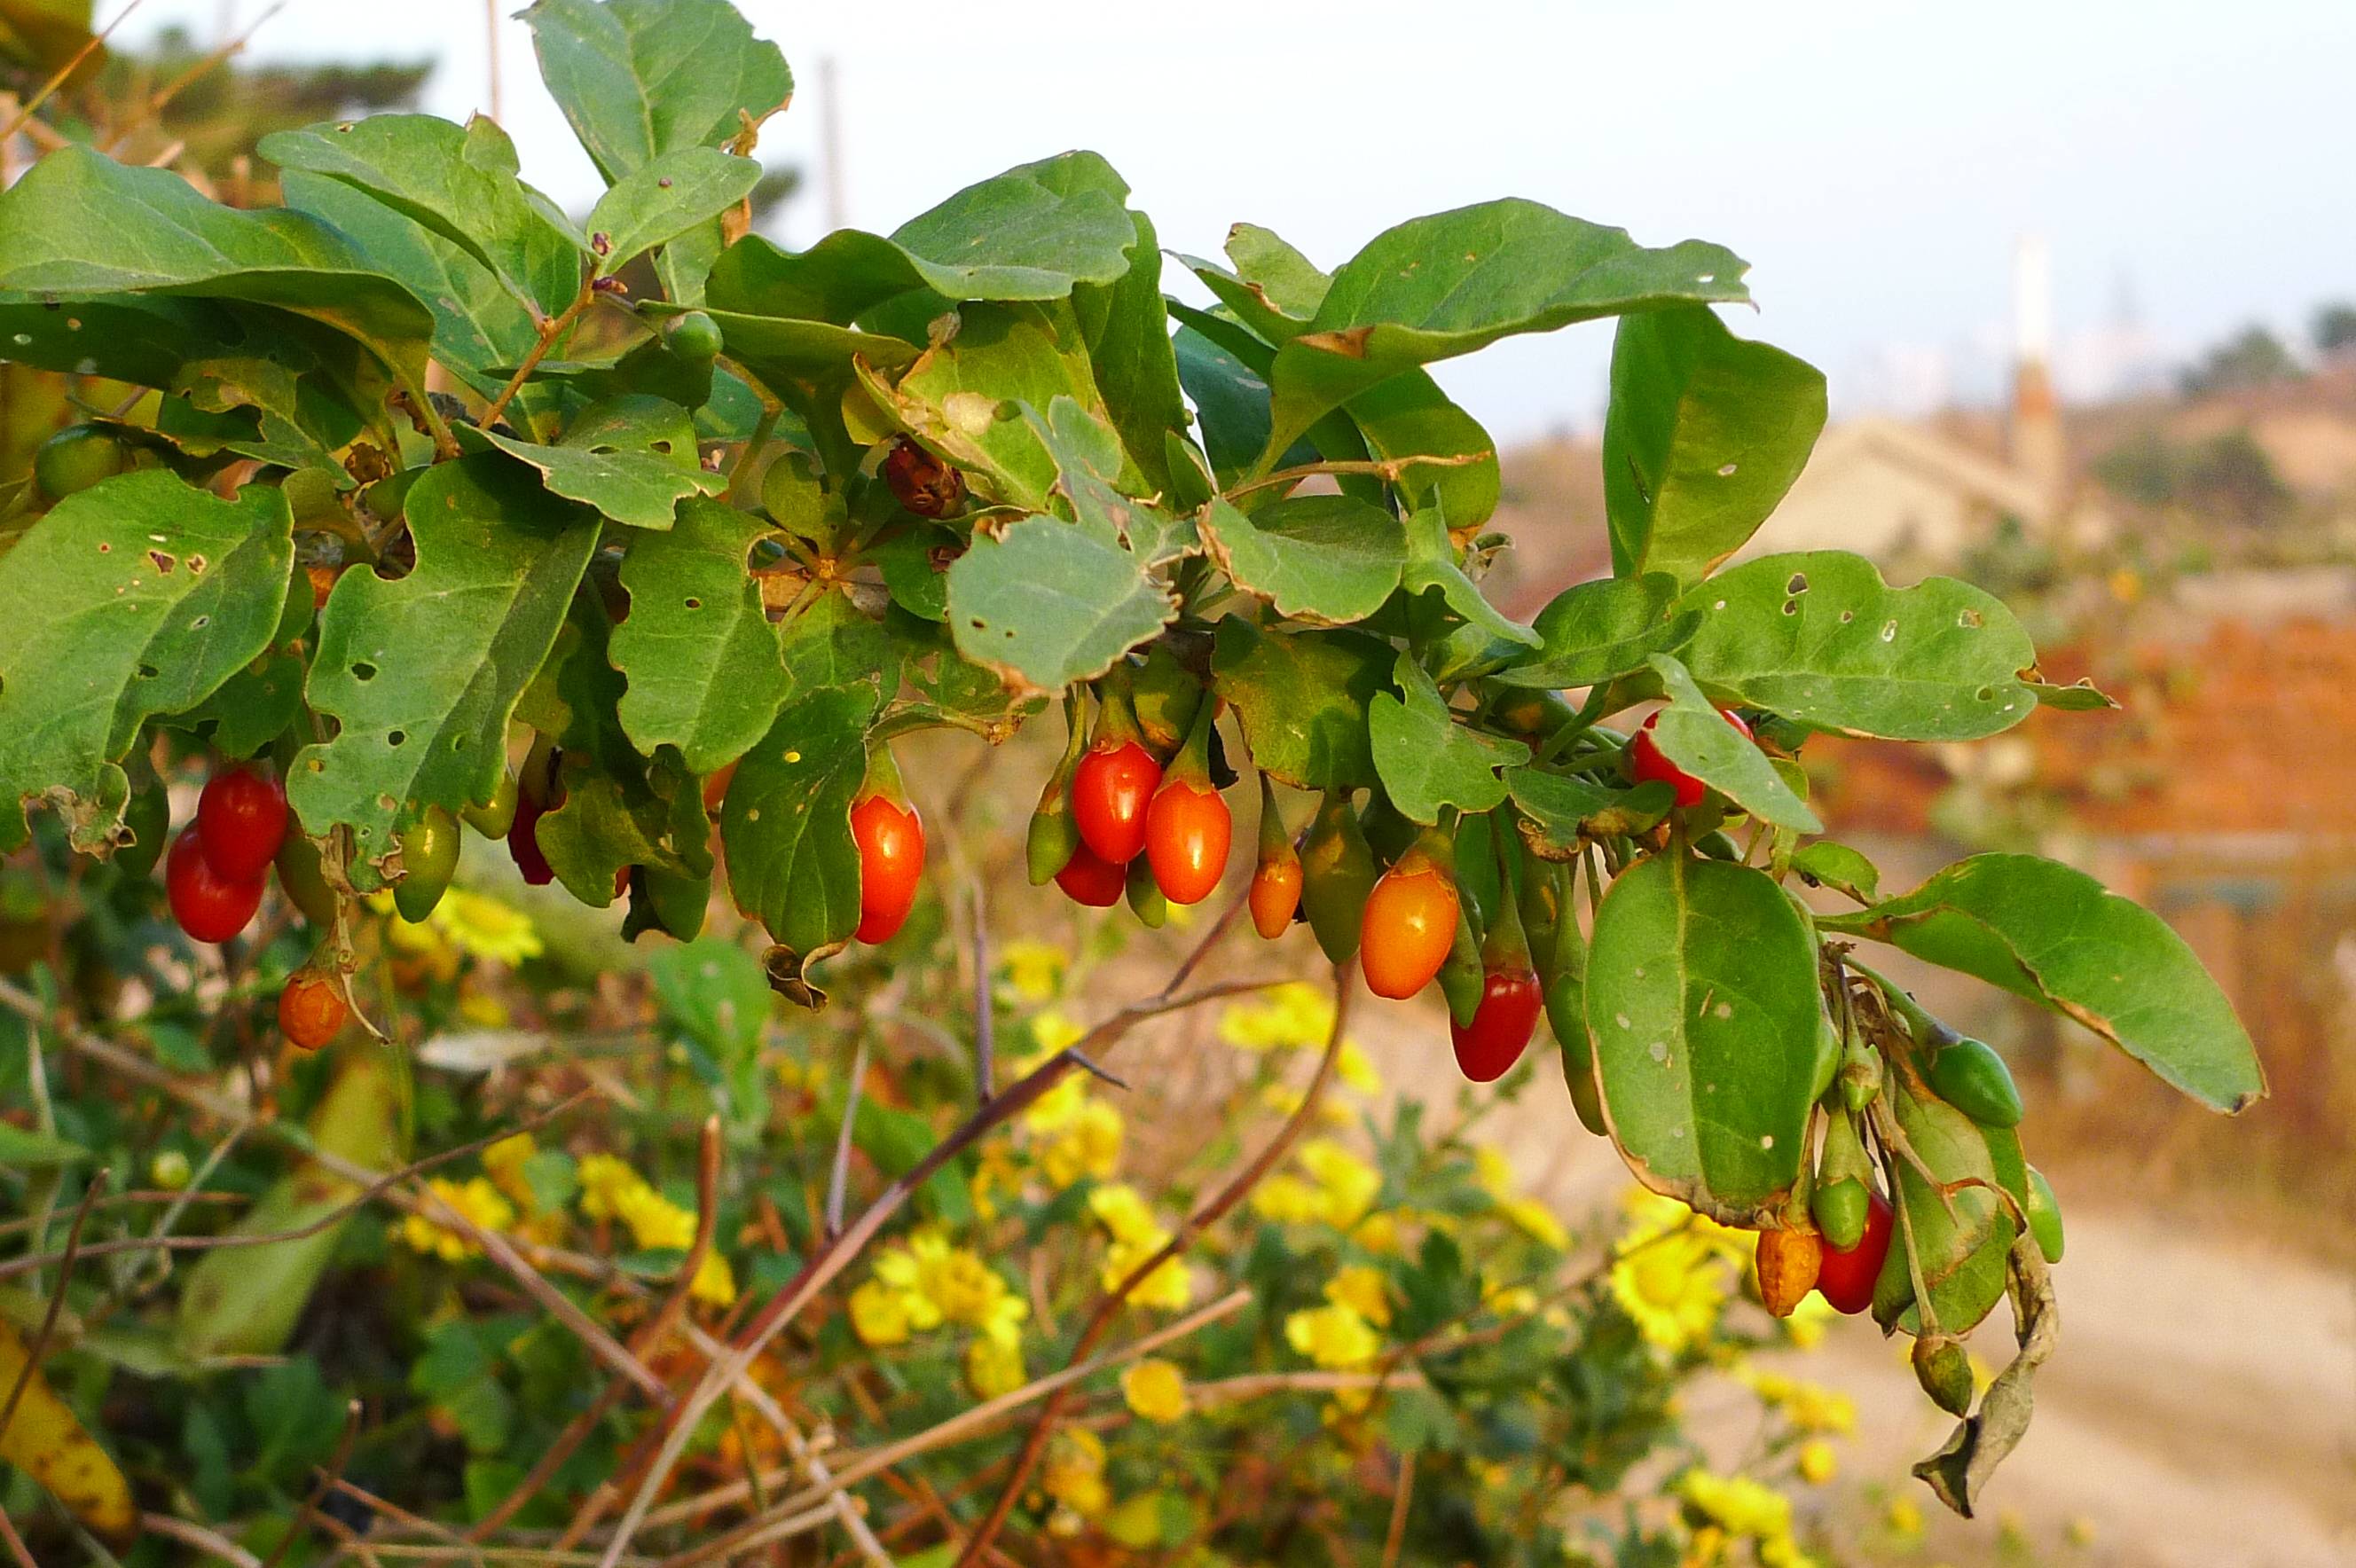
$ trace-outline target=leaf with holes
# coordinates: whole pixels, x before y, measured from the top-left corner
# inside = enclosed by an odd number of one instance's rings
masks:
[[[1494,678],[1506,686],[1551,689],[1590,686],[1642,669],[1652,654],[1676,651],[1690,635],[1700,619],[1698,611],[1678,605],[1679,583],[1665,573],[1597,580],[1574,585],[1556,596],[1534,619],[1533,629],[1542,641],[1539,648],[1518,656],[1523,660],[1497,672]]]
[[[1033,406],[1020,405],[1020,413],[1055,467],[1054,488],[1074,519],[1098,534],[1115,538],[1150,566],[1189,551],[1194,540],[1192,526],[1116,488],[1126,454],[1117,432],[1068,395],[1054,397],[1044,418]]]
[[[777,628],[769,623],[758,583],[745,571],[752,545],[775,532],[764,521],[716,501],[691,498],[680,506],[675,528],[634,540],[619,576],[630,597],[629,615],[613,633],[611,656],[629,685],[618,706],[621,724],[638,751],[652,756],[659,745],[676,746],[689,772],[708,775],[740,755],[768,729],[789,689]]]
[[[1434,683],[1409,654],[1400,654],[1393,673],[1403,697],[1377,691],[1369,701],[1368,719],[1371,752],[1390,802],[1411,821],[1434,825],[1446,806],[1468,813],[1486,812],[1505,800],[1507,789],[1497,770],[1527,758],[1524,744],[1477,731],[1457,721]]]
[[[715,496],[727,489],[727,477],[702,467],[691,416],[675,403],[640,394],[626,394],[588,409],[576,417],[555,445],[543,445],[489,432],[485,436],[502,451],[540,471],[549,491],[587,505],[616,522],[648,529],[670,529],[679,503],[691,496]]]
[[[358,120],[328,122],[264,136],[256,150],[280,167],[345,184],[463,251],[495,276],[516,301],[542,315],[553,315],[569,304],[581,284],[584,258],[581,238],[555,218],[547,198],[522,184],[515,147],[495,121],[478,117],[463,127],[430,114],[379,114]]]
[[[1348,631],[1286,633],[1261,630],[1242,617],[1231,615],[1218,623],[1213,659],[1213,689],[1235,709],[1257,766],[1282,782],[1305,789],[1368,787],[1380,783],[1370,747],[1368,715],[1372,701],[1390,682],[1398,653],[1387,641]]]
[[[1615,340],[1603,451],[1606,508],[1616,576],[1664,571],[1687,583],[1705,576],[1751,538],[1791,487],[1805,464],[1826,418],[1826,379],[1812,366],[1768,345],[1738,338],[1704,305],[1633,315],[1621,321]]]
[[[2035,649],[2018,619],[1995,597],[1954,579],[1933,577],[1904,590],[1888,587],[1874,563],[1848,552],[1824,550],[1767,556],[1743,563],[1689,591],[1680,608],[1699,612],[1700,624],[1678,654],[1698,681],[1728,700],[1760,707],[1814,728],[1859,736],[1916,741],[1965,741],[1996,733],[2025,720],[2038,704],[2022,677],[2035,664]]]
[[[1072,682],[1101,676],[1119,656],[1158,633],[1177,614],[1176,604],[1137,557],[1098,528],[1033,516],[1018,521],[998,537],[980,536],[948,571],[948,618],[959,651],[978,664],[995,670],[1018,689],[1058,690]]]
[[[1185,430],[1188,421],[1161,285],[1161,253],[1155,229],[1143,213],[1130,213],[1137,239],[1128,251],[1129,268],[1113,284],[1082,283],[1075,288],[1074,305],[1086,335],[1089,358],[1108,417],[1151,492],[1166,496],[1172,487],[1172,467],[1166,453],[1169,438]]]
[[[1688,774],[1723,795],[1738,807],[1770,824],[1810,833],[1822,831],[1822,824],[1755,743],[1730,723],[1701,692],[1684,666],[1671,656],[1655,655],[1647,663],[1662,682],[1669,701],[1651,725],[1652,739],[1663,755]]]
[[[1238,586],[1268,599],[1285,616],[1327,625],[1347,624],[1373,615],[1398,586],[1407,560],[1406,528],[1389,511],[1347,496],[1326,494],[1288,496],[1247,514],[1222,497],[1215,498],[1205,515],[1206,544],[1218,564]]]
[[[304,642],[314,622],[314,600],[306,580],[286,593],[283,612],[265,650],[227,679],[206,699],[167,720],[173,728],[208,734],[211,744],[226,757],[252,757],[286,731],[301,712],[305,665]]]
[[[867,731],[882,699],[876,687],[862,683],[800,693],[738,765],[722,808],[721,829],[734,901],[742,912],[763,923],[774,940],[794,955],[797,971],[847,943],[859,923],[861,862],[849,824],[849,810],[867,772]]]
[[[340,726],[333,740],[304,749],[289,776],[289,801],[315,835],[340,823],[354,829],[354,885],[366,891],[381,883],[381,859],[394,851],[396,832],[430,805],[453,810],[489,800],[504,770],[507,724],[519,695],[548,656],[598,538],[596,516],[548,493],[531,474],[503,457],[487,453],[434,465],[410,488],[405,507],[418,561],[408,576],[391,582],[365,570],[342,574],[323,613],[307,690],[311,705]]]
[[[1924,961],[1962,971],[2072,1019],[2143,1062],[2165,1081],[2212,1109],[2236,1113],[2265,1093],[2265,1078],[2251,1041],[2224,995],[2184,941],[2156,915],[2072,868],[2029,855],[1986,854],[1968,858],[1933,875],[1915,891],[1849,914],[1818,916],[1821,930],[1891,943]]]
[[[1610,883],[1595,920],[1585,979],[1585,1017],[1612,1136],[1631,1168],[1645,1185],[1731,1224],[1762,1224],[1794,1183],[1802,1163],[1820,1014],[1815,944],[1801,914],[1770,876],[1752,869],[1671,851],[1649,856]]]
[[[1624,789],[1527,766],[1509,768],[1505,775],[1507,791],[1519,813],[1515,825],[1530,852],[1544,859],[1572,859],[1589,844],[1608,837],[1624,837],[1646,831],[1664,819],[1674,804],[1674,790],[1665,783],[1653,782]]]
[[[254,485],[225,502],[163,470],[118,475],[59,502],[19,537],[0,565],[0,848],[23,844],[27,830],[21,803],[47,800],[64,812],[75,847],[96,852],[117,840],[129,784],[120,766],[149,717],[194,708],[264,653],[280,621],[293,566],[292,516],[280,490]]]
[[[1723,248],[1690,240],[1662,251],[1641,248],[1622,230],[1581,221],[1534,202],[1508,198],[1409,220],[1380,234],[1337,272],[1307,327],[1279,349],[1271,377],[1274,419],[1267,453],[1280,452],[1328,412],[1398,373],[1479,349],[1505,336],[1553,330],[1580,321],[1696,302],[1747,300],[1741,276],[1748,264]]]

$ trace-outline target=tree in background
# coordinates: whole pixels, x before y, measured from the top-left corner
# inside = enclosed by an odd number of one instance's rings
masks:
[[[2179,384],[2186,396],[2205,396],[2297,379],[2301,370],[2295,357],[2274,331],[2254,323],[2232,338],[2211,348],[2205,356],[2180,374]]]

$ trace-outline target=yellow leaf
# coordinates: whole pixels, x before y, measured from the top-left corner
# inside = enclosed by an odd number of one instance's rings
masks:
[[[97,1536],[120,1545],[137,1534],[137,1518],[127,1483],[116,1464],[82,1426],[70,1407],[53,1392],[37,1368],[27,1368],[27,1346],[14,1326],[0,1320],[0,1399],[25,1374],[23,1392],[5,1431],[0,1431],[0,1460],[24,1470]]]

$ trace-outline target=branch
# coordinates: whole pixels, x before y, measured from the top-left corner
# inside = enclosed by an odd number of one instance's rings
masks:
[[[487,432],[493,428],[561,336],[573,325],[596,297],[594,277],[586,277],[573,302],[558,315],[540,322],[538,339],[503,389],[477,422],[478,429]]]
[[[1471,453],[1411,455],[1387,459],[1327,460],[1302,464],[1238,482],[1223,493],[1228,500],[1259,489],[1290,485],[1316,475],[1373,475],[1396,484],[1408,468],[1420,465],[1449,467],[1469,466],[1492,458],[1494,453],[1485,450]]]

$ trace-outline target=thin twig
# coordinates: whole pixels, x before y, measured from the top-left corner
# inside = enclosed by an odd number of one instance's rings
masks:
[[[1232,1210],[1280,1163],[1313,1117],[1334,1069],[1352,997],[1348,969],[1336,965],[1333,976],[1334,1012],[1328,1037],[1315,1073],[1297,1109],[1258,1155],[1210,1201],[1194,1212],[1164,1244],[1134,1268],[1099,1302],[1075,1347],[1071,1360],[1076,1361],[1088,1356],[1122,1311],[1134,1290],[1165,1265],[1174,1263],[1200,1233]],[[1042,1408],[991,1509],[964,1544],[955,1568],[972,1568],[989,1549],[1022,1496],[1068,1400],[1066,1391],[1058,1391]]]
[[[110,1172],[103,1167],[92,1174],[77,1206],[59,1260],[59,1277],[37,1330],[26,1348],[25,1357],[5,1402],[0,1403],[0,1435],[5,1435],[26,1389],[29,1385],[62,1312],[81,1236],[94,1196],[105,1184]]]
[[[261,1560],[249,1551],[217,1532],[195,1522],[160,1512],[146,1512],[140,1517],[143,1531],[178,1541],[235,1568],[262,1568]]]
[[[295,1520],[279,1540],[262,1568],[278,1568],[297,1540],[308,1532],[318,1516],[318,1504],[341,1476],[348,1461],[363,1414],[361,1402],[355,1398],[348,1403],[346,1424],[330,1464],[319,1472],[320,1481],[306,1492]]]
[[[0,1543],[5,1543],[16,1568],[39,1568],[16,1528],[4,1510],[0,1510]]]
[[[133,131],[161,115],[161,112],[189,86],[225,63],[230,57],[241,52],[259,30],[284,9],[287,0],[279,0],[262,14],[240,37],[216,48],[149,98],[138,118],[119,130],[103,149],[111,155]]]
[[[822,1244],[797,1275],[779,1288],[740,1334],[730,1355],[712,1366],[692,1393],[672,1411],[660,1450],[641,1480],[608,1545],[602,1568],[615,1568],[679,1461],[702,1416],[776,1336],[850,1264],[917,1189],[986,1133],[1033,1104],[1076,1064],[1067,1047],[968,1117],[910,1170],[889,1185],[850,1228]],[[1222,997],[1264,988],[1268,981],[1226,983],[1179,994],[1175,987],[1233,922],[1240,899],[1214,925],[1168,984],[1151,997],[1128,1006],[1091,1029],[1075,1047],[1094,1048],[1112,1044],[1145,1019]]]
[[[1403,1455],[1381,1563],[1383,1568],[1396,1568],[1403,1547],[1415,1482],[1417,1452],[1411,1449]]]
[[[501,416],[558,339],[576,321],[596,297],[593,279],[585,277],[573,301],[558,315],[540,323],[538,339],[503,389],[477,422],[478,429],[487,432],[496,426]]]
[[[0,128],[0,144],[10,140],[29,123],[33,115],[45,101],[57,91],[103,43],[108,37],[139,8],[144,0],[131,0],[122,12],[102,29],[93,35],[27,100],[5,128]]]
[[[823,1212],[826,1237],[830,1239],[841,1232],[856,1116],[862,1097],[868,1061],[868,1037],[862,1029],[856,1044],[851,1075],[846,1091],[842,1115],[833,1152]]]
[[[972,881],[970,901],[975,972],[975,1038],[974,1055],[977,1104],[987,1104],[995,1091],[994,996],[991,956],[982,879],[977,878]]]
[[[1311,477],[1321,475],[1371,475],[1396,483],[1410,466],[1456,467],[1474,464],[1494,457],[1490,450],[1469,453],[1413,455],[1378,460],[1328,460],[1301,464],[1237,483],[1223,493],[1228,500],[1259,489],[1295,484]]]

